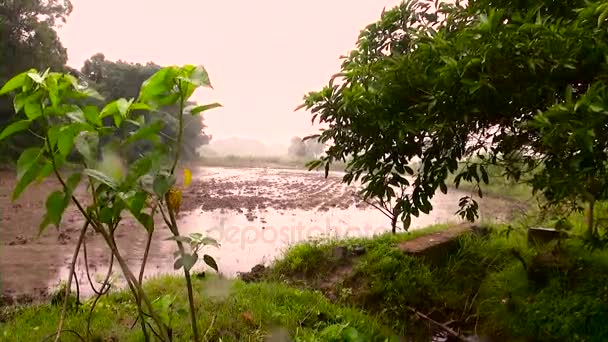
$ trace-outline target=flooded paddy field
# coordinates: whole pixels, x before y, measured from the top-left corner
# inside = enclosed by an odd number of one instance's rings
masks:
[[[342,173],[332,172],[326,179],[322,172],[260,168],[215,168],[203,167],[193,170],[193,183],[183,192],[182,209],[178,220],[182,236],[196,231],[212,237],[221,244],[220,248],[206,247],[203,252],[214,256],[223,275],[232,276],[249,270],[256,264],[273,262],[290,245],[311,238],[323,238],[369,236],[389,231],[390,221],[381,213],[356,197],[356,185],[346,185],[341,182]],[[66,212],[60,228],[51,227],[38,237],[38,227],[45,211],[46,195],[60,186],[53,178],[33,185],[14,203],[9,199],[15,182],[15,173],[4,171],[0,174],[0,289],[3,295],[23,301],[45,296],[63,280],[67,279],[69,263],[84,220],[72,205]],[[146,277],[173,272],[175,243],[166,240],[170,235],[159,216],[149,256]],[[138,272],[146,244],[146,232],[130,218],[125,218],[116,235],[119,248],[129,264]],[[455,214],[459,198],[468,193],[451,190],[447,195],[437,194],[432,201],[433,211],[412,220],[411,230],[434,224],[460,221]],[[91,231],[86,236],[88,267],[92,275],[91,280],[97,288],[107,272],[110,256],[101,238]],[[482,220],[503,221],[521,209],[520,205],[504,199],[485,197],[480,203]],[[81,251],[76,273],[81,294],[88,296],[91,292]],[[120,270],[115,264],[113,280],[120,286]],[[87,198],[82,187],[75,193],[78,198]],[[204,270],[203,262],[194,267],[195,271]]]

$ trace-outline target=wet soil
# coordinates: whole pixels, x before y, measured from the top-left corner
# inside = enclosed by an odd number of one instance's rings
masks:
[[[248,271],[257,264],[267,264],[279,256],[288,247],[296,242],[315,237],[371,236],[389,230],[387,217],[355,197],[356,186],[341,184],[341,173],[331,172],[327,180],[322,173],[297,170],[286,170],[262,168],[200,168],[194,171],[193,183],[184,191],[179,223],[182,236],[197,231],[215,238],[222,244],[218,250],[212,247],[203,251],[214,256],[222,273],[229,276]],[[61,187],[53,178],[31,186],[15,203],[9,198],[16,180],[13,171],[0,171],[0,289],[2,295],[23,300],[43,297],[67,277],[69,263],[84,220],[73,206],[68,207],[59,230],[51,227],[38,237],[38,227],[44,214],[46,195]],[[131,217],[126,217],[117,232],[117,242],[124,257],[137,274],[142,260],[146,242],[146,234]],[[173,272],[174,242],[164,240],[170,236],[161,219],[156,217],[157,227],[151,249],[145,276]],[[434,207],[430,215],[421,216],[412,221],[411,229],[448,221],[460,222],[455,214],[462,192],[452,191],[445,195],[437,195],[432,202]],[[97,288],[108,269],[109,253],[100,237],[90,231],[86,237],[87,257],[92,282]],[[504,221],[522,206],[503,199],[484,197],[481,207],[481,219]],[[76,272],[81,294],[91,294],[82,251]],[[112,279],[118,287],[122,283],[119,268],[115,265]],[[76,196],[85,200],[84,187],[76,190]],[[196,264],[195,271],[204,270],[203,264]]]

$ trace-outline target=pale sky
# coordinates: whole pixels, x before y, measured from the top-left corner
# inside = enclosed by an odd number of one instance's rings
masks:
[[[58,32],[68,52],[70,66],[80,69],[84,60],[98,52],[104,53],[107,59],[145,63],[149,61],[162,65],[202,64],[208,70],[214,89],[197,92],[193,98],[200,103],[221,102],[225,107],[205,113],[206,131],[217,139],[232,137],[254,138],[269,143],[288,144],[291,137],[316,133],[318,129],[311,125],[311,115],[304,111],[293,111],[302,101],[303,95],[310,91],[319,90],[340,67],[339,57],[354,49],[358,34],[366,25],[378,20],[383,7],[389,8],[398,4],[399,0],[193,0],[72,0],[74,9],[66,24]]]

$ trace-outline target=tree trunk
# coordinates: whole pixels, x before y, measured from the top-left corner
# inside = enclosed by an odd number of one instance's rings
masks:
[[[392,219],[391,220],[391,225],[392,233],[395,234],[396,234],[396,228],[397,220],[398,216],[397,215],[393,215]]]

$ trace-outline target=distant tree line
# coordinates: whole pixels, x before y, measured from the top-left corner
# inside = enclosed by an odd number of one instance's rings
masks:
[[[308,139],[304,140],[299,137],[293,137],[290,142],[290,146],[288,148],[288,155],[294,157],[305,158],[316,158],[321,155],[324,151],[325,145],[313,139]]]
[[[126,98],[136,98],[141,84],[150,76],[162,67],[151,62],[144,65],[120,61],[114,62],[106,60],[104,54],[98,53],[88,59],[79,71],[66,65],[68,53],[61,43],[55,29],[58,23],[65,23],[73,8],[69,0],[28,1],[16,0],[0,1],[0,77],[0,85],[4,83],[13,76],[31,68],[42,70],[49,68],[53,71],[68,72],[98,91],[105,99]],[[186,116],[182,153],[184,159],[192,159],[198,156],[197,149],[210,141],[211,137],[203,133],[205,127],[202,116]],[[36,143],[37,137],[44,129],[41,124],[31,125],[29,130],[16,135],[0,143],[0,159],[15,159],[22,150]],[[178,109],[173,106],[161,107],[161,112],[165,114],[162,121],[161,142],[175,139],[177,121],[175,117]],[[11,123],[14,117],[15,106],[10,97],[0,97],[0,129]],[[132,157],[145,150],[149,142],[142,141],[130,151],[124,151],[127,157]],[[118,134],[127,135],[132,133],[136,127],[135,123],[124,122]],[[96,105],[104,105],[104,100],[94,100]],[[110,143],[111,138],[107,138],[102,144]],[[193,106],[194,102],[187,105]]]

